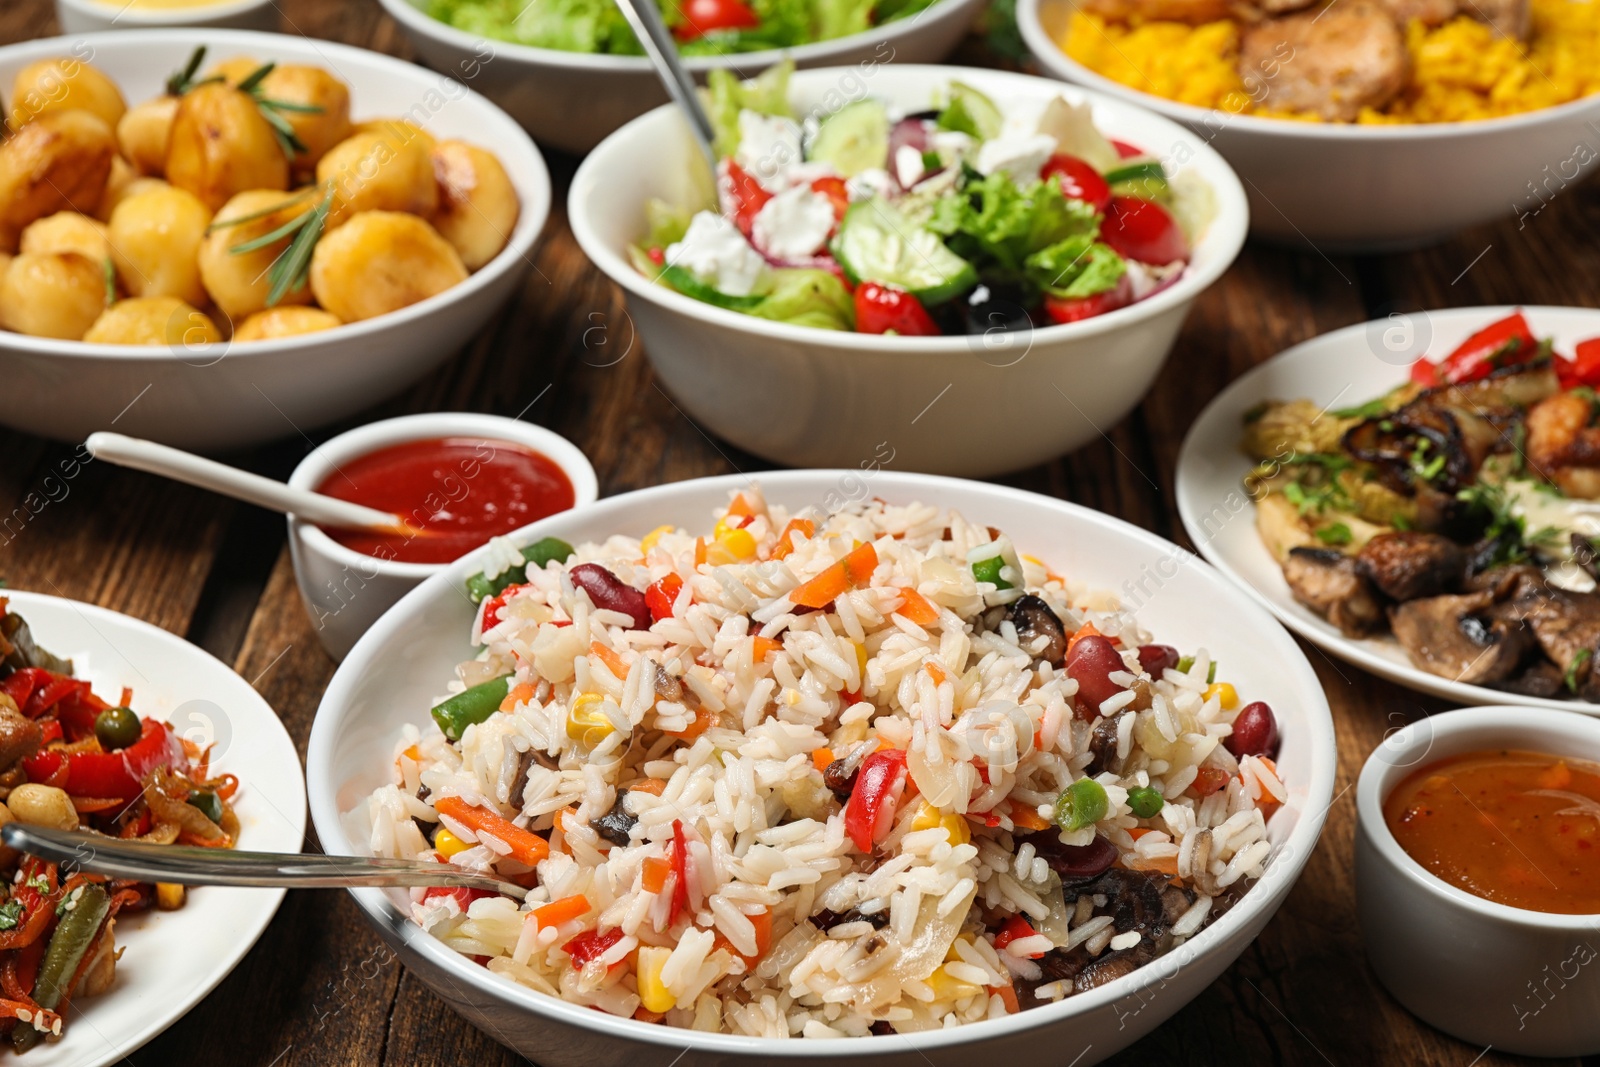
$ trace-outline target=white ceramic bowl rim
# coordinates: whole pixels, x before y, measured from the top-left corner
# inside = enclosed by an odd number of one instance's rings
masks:
[[[413,30],[470,51],[487,42],[497,52],[503,49],[510,58],[549,67],[618,72],[653,73],[651,61],[647,56],[580,52],[545,48],[472,34],[434,18],[407,0],[380,0],[389,14]],[[888,22],[856,34],[795,46],[728,55],[684,57],[682,62],[689,71],[699,73],[722,68],[756,69],[772,65],[787,57],[799,63],[829,58],[843,47],[857,48],[865,44],[894,41],[924,18],[943,16],[947,10],[970,5],[973,0],[937,0],[915,16]]]
[[[1518,739],[1529,725],[1590,738],[1595,752],[1583,758],[1600,763],[1600,722],[1586,716],[1520,705],[1490,705],[1437,713],[1390,734],[1368,758],[1359,777],[1357,792],[1357,815],[1381,857],[1410,880],[1436,896],[1501,924],[1554,930],[1594,932],[1600,916],[1541,912],[1509,906],[1471,894],[1431,873],[1401,847],[1388,826],[1382,810],[1385,802],[1399,782],[1426,764],[1398,766],[1388,761],[1424,739],[1430,744],[1453,735],[1472,732],[1504,733],[1506,748],[1527,748]],[[1485,741],[1472,750],[1493,747],[1494,742]],[[1452,751],[1439,757],[1444,760],[1461,753]]]
[[[574,175],[568,202],[569,223],[583,252],[610,278],[634,294],[682,313],[760,337],[801,342],[819,347],[857,349],[866,344],[909,353],[958,353],[972,350],[972,335],[929,337],[875,336],[775,322],[717,307],[648,280],[598,236],[591,214],[612,208],[585,194],[591,183],[588,176],[605,164],[603,156],[653,123],[662,123],[675,115],[675,105],[667,104],[641,115],[615,131],[591,152]],[[1150,319],[1170,308],[1192,301],[1226,271],[1242,248],[1250,216],[1242,185],[1230,166],[1216,151],[1179,125],[1150,114],[1167,138],[1192,148],[1191,165],[1196,161],[1209,172],[1204,179],[1214,193],[1216,210],[1200,243],[1207,249],[1203,261],[1197,257],[1175,283],[1137,303],[1078,322],[1037,327],[1028,334],[1042,341],[1060,341],[1097,336]],[[889,67],[897,76],[920,77],[935,85],[955,80],[1002,81],[1048,86],[1051,91],[1113,109],[1130,106],[1124,101],[1107,100],[1104,94],[1029,75],[951,66],[896,64]],[[791,80],[792,87],[835,78],[849,68],[821,67],[796,71]]]
[[[409,948],[481,995],[600,1034],[620,1032],[637,1041],[674,1049],[777,1058],[864,1054],[882,1045],[862,1045],[873,1038],[842,1039],[824,1043],[686,1031],[607,1015],[503,980],[447,948],[399,912],[382,889],[351,889],[352,896],[374,921],[395,932]],[[1161,959],[1105,985],[1053,1004],[958,1027],[878,1038],[878,1042],[897,1039],[920,1051],[947,1048],[1039,1028],[1090,1012],[1171,977]],[[1333,796],[1337,748],[1326,698],[1308,709],[1311,776],[1306,785],[1306,806],[1278,851],[1303,865],[1319,835]],[[467,555],[410,592],[360,639],[324,694],[322,709],[347,707],[356,671],[349,669],[373,648],[399,637],[407,621],[405,605],[428,597],[438,583],[459,583],[476,568],[477,552]],[[326,841],[345,832],[334,792],[323,787],[332,780],[332,746],[321,738],[336,729],[335,716],[318,711],[308,749],[307,771],[313,820]],[[1283,662],[1284,671],[1299,675],[1306,692],[1321,696],[1322,690],[1307,660],[1272,617],[1248,598],[1240,595],[1229,610],[1254,617],[1256,630],[1295,654]],[[1227,913],[1185,943],[1199,956],[1229,938],[1265,905],[1270,892],[1259,882]],[[749,485],[750,477],[736,474],[657,486],[614,496],[593,506],[587,521],[601,522],[609,512],[683,491],[684,485],[735,490]],[[1110,527],[1123,536],[1166,553],[1183,551],[1157,535],[1087,507],[1027,491],[992,488],[1073,512],[1082,521]],[[914,491],[936,500],[942,488],[972,485],[968,480],[931,475],[882,472],[882,492]],[[851,473],[844,470],[794,470],[762,473],[759,479],[775,498],[789,486]],[[1186,564],[1208,571],[1221,590],[1238,591],[1208,564],[1185,552]],[[555,517],[527,526],[512,537],[519,541],[535,538]]]
[[[1016,21],[1029,50],[1041,64],[1072,82],[1092,87],[1184,122],[1208,128],[1217,136],[1236,124],[1243,130],[1290,139],[1346,141],[1388,141],[1471,138],[1481,133],[1563,121],[1573,113],[1600,109],[1600,93],[1544,108],[1511,115],[1467,121],[1403,124],[1320,123],[1225,112],[1179,102],[1147,93],[1096,73],[1065,54],[1045,30],[1038,14],[1042,0],[1017,0]]]
[[[551,203],[551,185],[544,159],[530,138],[495,104],[458,81],[467,98],[475,98],[476,105],[500,115],[522,137],[538,179],[532,189],[518,189],[522,212],[508,244],[495,258],[454,287],[399,310],[313,334],[241,343],[224,342],[225,359],[270,358],[297,348],[326,343],[329,337],[352,341],[426,317],[445,304],[461,300],[485,288],[516,266],[517,259],[532,264],[532,251],[544,229]],[[195,27],[106,31],[43,39],[0,48],[0,57],[42,58],[68,51],[75,45],[172,44],[192,45],[195,41]],[[4,338],[12,349],[59,358],[92,358],[163,362],[179,358],[170,345],[127,346],[61,340],[9,333]],[[380,53],[319,39],[312,46],[332,62],[341,56],[355,62],[386,67],[409,76],[445,76]],[[274,39],[296,41],[313,39],[257,31],[205,28],[205,44],[214,51],[231,46],[266,49]]]
[[[276,7],[274,0],[218,0],[194,6],[165,9],[137,9],[123,0],[58,0],[58,2],[98,18],[111,18],[128,28],[141,27],[169,27],[202,25],[211,20],[227,18],[270,5]]]
[[[314,490],[340,462],[362,456],[389,445],[438,436],[464,436],[506,441],[532,448],[556,463],[571,483],[574,491],[573,510],[593,504],[599,495],[596,474],[584,453],[568,439],[542,426],[502,416],[467,412],[429,412],[386,419],[353,428],[315,447],[294,469],[287,483],[296,488]],[[433,576],[453,564],[392,561],[361,553],[338,543],[316,524],[290,518],[295,530],[304,538],[307,547],[359,573],[377,573],[418,580]]]

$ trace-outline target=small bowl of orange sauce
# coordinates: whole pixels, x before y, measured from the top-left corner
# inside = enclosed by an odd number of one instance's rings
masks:
[[[1368,956],[1379,979],[1405,1007],[1437,1028],[1478,1045],[1527,1055],[1576,1056],[1600,1052],[1600,722],[1580,714],[1500,705],[1446,712],[1419,721],[1387,737],[1365,764],[1357,788],[1358,823],[1355,865],[1358,910]]]
[[[346,432],[315,448],[292,473],[289,484],[400,515],[405,528],[384,532],[322,528],[292,517],[288,520],[291,554],[302,598],[321,642],[335,659],[341,659],[378,617],[412,588],[463,555],[548,515],[595,502],[599,491],[593,468],[578,447],[552,431],[516,419],[473,413],[429,413],[384,420]]]

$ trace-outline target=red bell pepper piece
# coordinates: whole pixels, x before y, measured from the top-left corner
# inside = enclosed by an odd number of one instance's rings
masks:
[[[1435,388],[1441,384],[1439,376],[1438,367],[1424,356],[1418,359],[1412,364],[1409,374],[1410,381],[1427,389]]]
[[[1600,337],[1579,342],[1574,351],[1574,357],[1570,360],[1557,360],[1557,369],[1561,387],[1565,390],[1579,386],[1600,387]]]
[[[1538,343],[1522,313],[1518,311],[1479,330],[1458,346],[1438,367],[1440,377],[1445,382],[1454,384],[1479,380],[1501,367],[1519,364],[1532,359],[1538,349]]]
[[[487,631],[500,622],[500,613],[506,605],[511,597],[521,590],[528,587],[528,583],[517,583],[511,585],[485,602],[483,610],[483,630]]]
[[[440,886],[428,887],[423,896],[425,902],[445,897],[451,897],[455,899],[463,913],[467,911],[473,901],[496,895],[490,891],[461,887],[452,888]]]
[[[994,948],[1001,950],[1013,941],[1037,935],[1037,930],[1021,915],[1012,915],[1002,926],[993,939]],[[1029,958],[1037,959],[1042,957],[1045,953],[1031,954]]]
[[[84,752],[65,755],[58,751],[42,751],[22,761],[31,782],[53,779],[65,759],[67,767],[64,789],[73,796],[132,801],[140,795],[144,778],[156,769],[164,767],[186,769],[188,765],[181,741],[166,724],[147,718],[143,720],[141,739],[122,751],[107,753]]]
[[[668,574],[650,585],[645,594],[646,602],[653,620],[658,622],[673,615],[673,607],[683,585],[681,578],[675,574]]]
[[[682,911],[686,910],[689,905],[687,839],[681,820],[673,820],[673,836],[669,849],[669,856],[672,872],[675,877],[668,922],[669,927],[675,923]]]
[[[869,853],[888,836],[907,780],[907,759],[904,750],[888,749],[876,752],[866,758],[859,769],[856,782],[845,808],[845,829],[857,848],[864,853]]]
[[[619,928],[601,932],[597,930],[586,931],[575,936],[566,942],[561,948],[572,958],[574,965],[580,969],[601,956],[625,936],[623,931]]]

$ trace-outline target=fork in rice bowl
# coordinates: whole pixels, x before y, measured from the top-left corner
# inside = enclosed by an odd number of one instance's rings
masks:
[[[1205,650],[1162,646],[1110,595],[1093,591],[1019,553],[1004,533],[930,505],[868,502],[836,512],[789,512],[750,487],[733,495],[707,534],[670,527],[573,547],[549,537],[521,551],[496,541],[467,587],[481,601],[471,635],[481,652],[461,666],[429,729],[403,728],[390,777],[357,812],[373,852],[493,871],[533,888],[526,903],[464,890],[413,890],[411,918],[440,941],[514,983],[616,1016],[735,1035],[820,1038],[906,1033],[993,1019],[1091,991],[1175,949],[1242,898],[1268,863],[1267,819],[1289,795],[1275,768],[1277,717],[1263,702],[1244,704]]]

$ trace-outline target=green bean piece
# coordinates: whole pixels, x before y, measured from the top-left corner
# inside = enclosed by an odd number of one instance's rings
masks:
[[[542,570],[550,561],[565,562],[575,554],[574,547],[559,538],[547,537],[521,550],[524,558],[531,564]]]
[[[1076,831],[1095,824],[1106,815],[1108,804],[1108,798],[1103,785],[1092,779],[1082,779],[1071,784],[1058,797],[1055,807],[1055,819],[1058,826],[1064,831]]]
[[[59,1005],[80,965],[92,945],[109,911],[109,897],[104,888],[94,883],[87,883],[77,891],[76,901],[60,920],[51,938],[39,969],[34,989],[35,1000],[43,1008],[53,1010]],[[24,1051],[38,1042],[42,1035],[30,1026],[20,1025],[13,1033],[13,1044],[20,1051]]]
[[[499,594],[525,576],[525,568],[511,567],[492,578],[481,572],[473,574],[466,580],[465,587],[471,601],[476,604]],[[550,561],[564,562],[575,554],[573,547],[563,540],[548,536],[522,549],[521,553],[527,564],[542,570]]]
[[[445,700],[430,710],[433,718],[446,737],[452,742],[459,741],[467,726],[485,721],[498,709],[508,694],[511,675],[507,674],[469,688]]]

